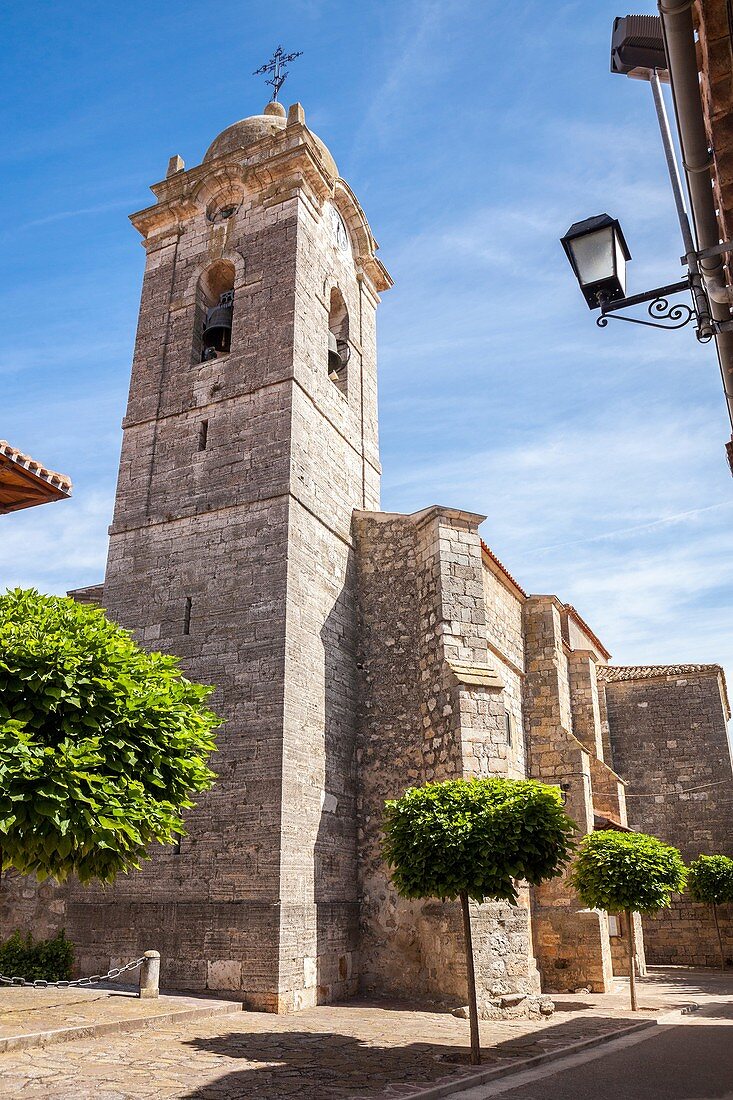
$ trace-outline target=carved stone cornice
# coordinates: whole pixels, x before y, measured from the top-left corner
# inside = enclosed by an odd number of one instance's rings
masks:
[[[354,247],[354,264],[376,294],[389,288],[393,282],[376,254],[378,246],[361,206],[347,182],[333,175],[331,157],[327,160],[319,143],[303,123],[294,120],[283,130],[188,170],[180,170],[151,187],[157,203],[132,215],[130,219],[143,238],[147,248],[153,247],[172,234],[180,232],[187,222],[205,212],[212,203],[240,202],[266,193],[271,202],[278,192],[299,191],[315,211],[320,212],[328,200],[337,206],[348,227]]]

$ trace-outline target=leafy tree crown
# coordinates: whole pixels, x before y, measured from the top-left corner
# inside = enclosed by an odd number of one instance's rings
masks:
[[[733,903],[733,859],[717,853],[717,855],[701,855],[689,865],[687,886],[690,895],[694,901],[707,904],[718,904]]]
[[[581,843],[570,878],[582,902],[589,907],[600,908],[613,913],[624,911],[652,913],[669,906],[672,893],[681,892],[686,881],[686,870],[678,849],[662,843],[655,837],[643,833],[600,830],[587,835]]]
[[[213,689],[189,682],[182,675],[175,657],[142,651],[128,632],[107,619],[102,611],[64,598],[43,596],[34,590],[13,590],[0,597],[0,847],[3,865],[42,878],[52,875],[61,881],[74,871],[83,882],[95,878],[110,882],[119,871],[138,866],[149,842],[172,843],[184,830],[181,811],[193,805],[191,795],[209,788],[214,778],[205,761],[214,749],[213,731],[221,722],[203,703]]]
[[[383,854],[392,869],[392,878],[400,895],[412,898],[436,897],[454,899],[464,892],[477,902],[489,898],[517,902],[515,880],[525,880],[535,885],[558,873],[569,857],[574,826],[565,813],[559,789],[526,780],[489,778],[448,780],[408,789],[402,797],[385,803]]]

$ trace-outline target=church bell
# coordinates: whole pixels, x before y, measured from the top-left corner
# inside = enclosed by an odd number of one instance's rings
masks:
[[[207,310],[205,318],[202,339],[202,360],[214,359],[218,354],[229,353],[231,345],[231,339],[234,291],[230,290],[221,295],[217,304]]]
[[[342,340],[338,340],[336,336],[333,332],[329,331],[328,340],[328,371],[329,377],[338,379],[339,373],[347,364],[349,357],[350,349],[347,342]]]

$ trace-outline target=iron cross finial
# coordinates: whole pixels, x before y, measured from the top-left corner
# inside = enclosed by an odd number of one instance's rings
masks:
[[[302,55],[302,51],[285,54],[282,46],[278,46],[270,60],[253,73],[253,75],[272,74],[272,78],[265,81],[273,87],[273,101],[277,101],[279,92],[289,72],[283,66]]]

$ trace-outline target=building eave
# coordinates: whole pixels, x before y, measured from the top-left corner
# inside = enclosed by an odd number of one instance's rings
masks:
[[[0,440],[0,515],[46,503],[69,498],[72,491],[72,482],[68,476],[49,469],[36,460],[14,447],[7,440]]]

